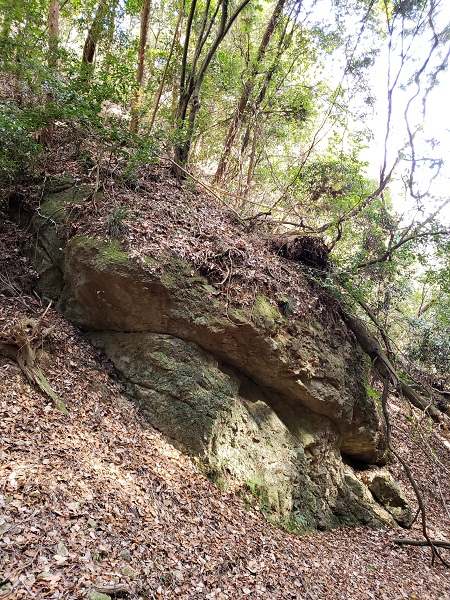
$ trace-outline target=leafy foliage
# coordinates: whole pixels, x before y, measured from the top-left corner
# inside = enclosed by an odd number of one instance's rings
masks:
[[[424,319],[416,318],[410,322],[413,335],[406,348],[406,354],[410,360],[416,361],[420,364],[438,374],[446,374],[450,372],[450,356],[449,352],[450,344],[450,311],[445,314],[435,315],[433,319]]]

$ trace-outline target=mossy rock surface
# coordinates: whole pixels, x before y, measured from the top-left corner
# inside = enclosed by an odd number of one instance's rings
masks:
[[[51,218],[59,224],[64,223],[67,217],[65,207],[81,203],[91,197],[95,187],[90,184],[84,184],[74,187],[64,188],[60,191],[48,194],[44,196],[43,202],[40,208],[40,213],[46,218]]]
[[[269,328],[274,328],[278,324],[282,323],[284,320],[279,311],[275,308],[267,297],[262,295],[259,295],[255,297],[252,314],[254,319],[264,327]]]
[[[73,245],[78,248],[89,253],[95,253],[98,266],[103,269],[111,264],[114,268],[115,266],[127,263],[128,259],[128,254],[122,248],[118,242],[114,240],[107,242],[85,236],[80,236],[74,239]]]

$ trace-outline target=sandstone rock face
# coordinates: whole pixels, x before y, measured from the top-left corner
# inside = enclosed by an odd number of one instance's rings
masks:
[[[86,330],[165,333],[196,343],[223,362],[235,367],[256,382],[280,392],[313,412],[327,417],[335,423],[342,437],[343,452],[360,460],[376,463],[382,461],[386,450],[376,404],[365,392],[363,359],[358,347],[342,337],[331,348],[325,339],[324,332],[302,323],[289,323],[288,327],[278,312],[277,319],[226,307],[219,302],[205,279],[192,274],[188,266],[174,259],[161,270],[133,262],[113,244],[109,245],[85,238],[75,238],[66,249],[65,286],[59,306],[67,316]]]
[[[65,276],[58,306],[71,320],[90,333],[91,339],[105,351],[128,383],[128,387],[149,421],[196,458],[214,478],[224,484],[245,484],[257,494],[263,504],[293,518],[304,527],[326,527],[340,523],[354,524],[392,520],[387,512],[376,505],[367,490],[343,463],[343,454],[366,463],[384,464],[386,450],[384,434],[376,403],[366,392],[364,359],[356,344],[339,332],[332,334],[312,319],[309,323],[296,322],[280,314],[267,297],[258,296],[251,311],[226,307],[214,288],[182,261],[172,259],[161,265],[152,260],[130,260],[118,245],[82,237],[74,238],[63,251],[56,249],[47,232],[43,241],[47,263],[41,273],[56,267]],[[54,193],[40,209],[44,213],[55,200]],[[54,285],[47,295],[59,293]]]
[[[204,469],[219,483],[225,486],[238,482],[245,483],[256,496],[263,509],[273,510],[286,518],[292,517],[301,528],[327,527],[342,523],[377,522],[387,518],[383,510],[375,510],[367,489],[355,478],[348,486],[349,468],[344,468],[339,450],[339,435],[330,419],[315,414],[273,390],[257,385],[239,371],[221,362],[194,343],[170,335],[146,333],[97,332],[90,334],[91,340],[105,351],[129,385],[129,391],[138,401],[141,411],[154,426],[169,436],[184,450],[200,458]]]

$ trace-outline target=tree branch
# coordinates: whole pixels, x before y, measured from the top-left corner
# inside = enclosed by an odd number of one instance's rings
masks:
[[[402,246],[407,243],[414,240],[425,237],[430,237],[442,235],[450,235],[450,229],[443,230],[434,232],[430,231],[418,233],[413,234],[401,240],[390,248],[382,255],[370,261],[365,262],[357,265],[357,269],[361,269],[378,263],[384,262],[389,259],[392,254]]]
[[[445,549],[450,549],[450,543],[448,542],[430,539],[430,543],[428,540],[421,540],[409,539],[403,538],[405,539],[393,539],[392,542],[399,545],[423,546],[430,546],[431,544],[436,547],[447,548]]]

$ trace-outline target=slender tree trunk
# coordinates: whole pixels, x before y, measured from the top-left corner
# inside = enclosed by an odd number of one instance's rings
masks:
[[[168,69],[171,61],[176,42],[179,38],[181,33],[181,25],[183,17],[184,11],[184,1],[181,7],[176,26],[169,53],[162,77],[161,82],[157,94],[152,115],[149,126],[150,131],[154,124],[156,116],[158,111],[161,98],[162,94],[165,84],[167,76]]]
[[[82,60],[82,79],[87,82],[92,74],[94,61],[98,44],[101,38],[105,24],[108,20],[108,17],[114,12],[119,0],[100,0],[93,20],[87,34],[83,49]]]
[[[190,148],[189,131],[185,131],[184,128],[192,93],[189,90],[180,95],[176,118],[178,133],[181,139],[175,143],[174,153],[175,163],[173,166],[173,173],[179,182],[180,181],[185,178],[184,168],[186,167]]]
[[[268,90],[270,82],[274,73],[282,52],[281,47],[275,60],[266,73],[263,85],[258,96],[254,102],[252,108],[252,118],[248,123],[242,144],[241,152],[241,156],[244,156],[246,150],[249,142],[252,128],[256,128],[258,122],[260,111],[260,107],[264,100]]]
[[[105,0],[100,0],[95,16],[87,35],[83,48],[82,63],[85,65],[92,64],[94,60],[97,45],[101,34],[101,30],[106,14],[107,8],[107,4]]]
[[[250,96],[255,84],[254,80],[248,79],[243,90],[225,141],[224,148],[217,170],[214,177],[214,182],[218,183],[223,179],[228,163],[231,152],[231,149],[234,143],[238,131],[243,119],[244,113],[248,103]]]
[[[103,68],[104,74],[106,78],[110,73],[111,67],[111,48],[113,44],[114,40],[114,34],[116,25],[115,18],[115,10],[117,6],[117,2],[114,2],[111,6],[111,8],[108,13],[105,22],[103,49],[105,60],[105,64]]]
[[[243,139],[240,154],[240,160],[244,162],[244,157],[251,138],[253,132],[253,137],[248,169],[247,174],[246,186],[243,194],[246,198],[252,179],[256,164],[256,152],[258,137],[258,122],[260,114],[260,107],[265,97],[281,51],[266,74],[264,83],[259,94],[252,107],[252,116],[247,125]]]
[[[243,196],[247,197],[249,192],[250,186],[252,181],[256,163],[256,152],[258,136],[255,128],[253,135],[253,139],[248,168],[247,175],[246,185]]]
[[[57,54],[58,50],[59,22],[59,4],[58,0],[50,0],[49,14],[48,19],[48,64],[49,72],[53,72],[57,69],[58,58]],[[54,128],[54,121],[50,120],[46,126],[42,128],[40,135],[40,141],[43,146],[50,148],[53,142]],[[53,94],[49,92],[46,97],[46,101],[48,104],[52,102],[53,98]]]
[[[367,329],[361,321],[352,315],[343,312],[343,318],[348,327],[354,334],[363,351],[367,353],[372,360],[373,366],[383,380],[387,377],[396,379],[399,388],[407,399],[416,407],[428,413],[438,423],[441,419],[440,411],[426,399],[421,396],[406,383],[402,380],[378,341]]]
[[[187,165],[194,131],[196,118],[200,105],[200,93],[202,85],[210,64],[218,48],[236,19],[245,7],[249,4],[250,0],[243,0],[234,11],[231,16],[228,16],[229,0],[220,0],[208,22],[210,3],[207,2],[202,21],[201,31],[194,50],[194,58],[188,74],[187,63],[189,44],[197,1],[193,0],[187,24],[181,69],[179,102],[176,116],[177,120],[175,133],[178,139],[175,144],[175,164],[172,171],[179,180],[185,177],[185,169]],[[211,30],[220,9],[221,11],[220,23],[214,40],[209,48],[205,53],[205,57],[200,62],[200,56],[211,31]],[[186,120],[189,106],[190,106],[188,124]]]
[[[284,7],[288,0],[278,0],[271,17],[268,23],[259,47],[257,55],[249,76],[244,85],[243,90],[225,141],[224,148],[214,179],[217,184],[222,180],[226,170],[232,147],[239,129],[252,92],[256,84],[256,77],[262,61],[265,55],[272,36],[277,26]]]
[[[139,129],[140,116],[139,115],[139,106],[142,89],[142,85],[144,73],[146,48],[147,48],[147,42],[149,22],[149,17],[151,6],[151,0],[145,0],[141,10],[140,21],[140,38],[138,56],[138,66],[136,80],[136,87],[132,102],[132,117],[130,125],[130,130],[135,133],[137,133]]]
[[[50,0],[49,17],[48,21],[49,39],[49,45],[48,64],[50,68],[56,68],[57,64],[58,37],[59,35],[59,4],[58,0]]]

